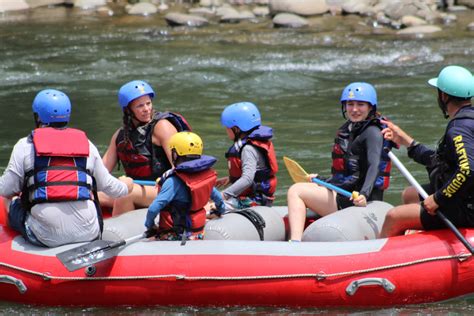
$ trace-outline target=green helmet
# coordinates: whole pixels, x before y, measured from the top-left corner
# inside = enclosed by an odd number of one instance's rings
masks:
[[[474,96],[474,78],[471,72],[465,68],[458,66],[448,66],[442,69],[437,78],[433,78],[428,81],[429,84],[437,88],[443,92],[449,95],[462,98],[470,98]]]

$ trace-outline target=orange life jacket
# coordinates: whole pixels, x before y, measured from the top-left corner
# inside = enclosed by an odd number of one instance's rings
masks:
[[[272,129],[266,126],[260,126],[245,138],[241,140],[242,144],[237,148],[233,144],[229,149],[225,155],[228,161],[229,171],[229,177],[232,184],[242,176],[242,167],[241,154],[243,147],[249,144],[254,146],[263,153],[266,160],[267,169],[257,171],[254,178],[253,185],[239,195],[242,197],[252,196],[259,193],[263,193],[267,197],[272,198],[276,190],[277,182],[276,174],[278,170],[278,164],[273,144],[271,140],[272,136]]]
[[[212,165],[215,161],[215,157],[203,156],[197,160],[186,162],[188,168],[181,168],[182,164],[177,167],[172,176],[177,176],[185,183],[191,196],[191,200],[188,204],[172,202],[160,212],[159,227],[160,232],[166,232],[173,231],[180,235],[185,231],[194,234],[202,233],[206,220],[206,212],[204,207],[208,202],[217,179],[217,174],[209,165],[206,169],[197,171],[193,167],[189,168],[190,163],[199,164],[199,160],[213,158]]]
[[[93,180],[88,170],[86,169],[87,159],[89,155],[89,142],[87,136],[83,131],[71,128],[59,129],[49,127],[39,128],[34,130],[31,135],[35,150],[34,169],[26,173],[26,184],[29,196],[29,200],[31,204],[50,202],[85,200],[91,199],[91,193],[93,184]]]

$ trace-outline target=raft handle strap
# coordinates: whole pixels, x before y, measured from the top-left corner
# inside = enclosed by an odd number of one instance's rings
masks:
[[[263,227],[264,229],[266,225],[264,220],[262,216],[253,210],[251,209],[244,209],[242,210],[236,211],[233,213],[239,214],[247,218],[255,227],[259,235],[261,241],[264,241],[264,232]]]

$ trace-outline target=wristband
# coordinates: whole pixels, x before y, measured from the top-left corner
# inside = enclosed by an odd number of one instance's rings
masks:
[[[418,145],[419,144],[414,138],[407,148],[409,149],[414,147]]]

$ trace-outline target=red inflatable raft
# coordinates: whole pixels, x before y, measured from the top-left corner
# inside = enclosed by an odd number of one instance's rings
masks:
[[[155,305],[178,306],[245,306],[352,307],[389,306],[437,302],[469,294],[474,292],[474,265],[471,255],[449,230],[420,233],[386,239],[338,242],[312,242],[290,243],[281,241],[217,240],[189,241],[183,246],[179,242],[146,240],[131,244],[121,250],[118,256],[70,273],[55,255],[78,246],[70,245],[49,249],[35,247],[25,242],[21,236],[2,225],[0,229],[0,300],[12,302],[53,306],[150,306]],[[460,229],[461,233],[472,243],[474,239],[474,229]],[[139,220],[141,226],[143,220],[141,212]]]

